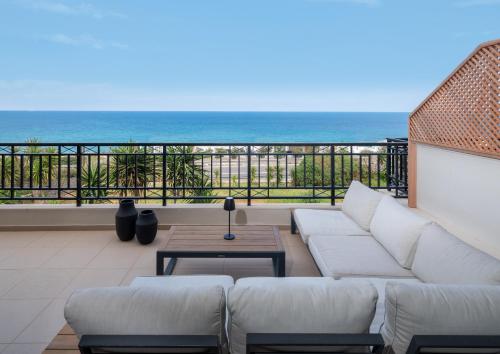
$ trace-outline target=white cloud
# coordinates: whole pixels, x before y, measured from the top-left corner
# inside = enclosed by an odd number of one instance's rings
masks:
[[[100,10],[93,5],[86,2],[72,3],[51,1],[47,0],[21,0],[21,4],[31,9],[49,12],[57,14],[68,15],[74,15],[87,16],[96,19],[102,19],[106,17],[111,17],[124,19],[128,16],[118,12]]]
[[[500,5],[500,0],[464,0],[455,3],[455,6],[464,8],[468,7],[472,7],[489,6]]]
[[[38,36],[43,40],[59,44],[74,46],[83,46],[90,47],[96,49],[112,48],[123,49],[128,49],[128,45],[120,42],[114,41],[106,41],[98,39],[92,36],[87,34],[83,34],[78,36],[71,36],[64,34],[59,33],[54,35],[42,36]]]
[[[375,7],[381,4],[379,0],[307,0],[308,2],[325,3],[334,3],[345,4],[360,5],[370,7]]]

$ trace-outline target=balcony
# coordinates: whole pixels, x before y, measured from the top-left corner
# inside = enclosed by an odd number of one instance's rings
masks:
[[[499,40],[481,46],[409,117],[410,140],[395,139],[374,143],[262,144],[178,144],[150,143],[96,144],[0,143],[0,349],[39,353],[65,324],[63,309],[69,294],[78,288],[128,285],[136,277],[157,274],[156,251],[172,237],[169,233],[173,225],[227,225],[227,215],[219,202],[228,195],[237,199],[237,208],[230,222],[237,225],[278,225],[286,256],[286,276],[345,277],[327,273],[332,265],[317,262],[328,253],[339,252],[339,247],[331,247],[322,253],[313,247],[328,241],[338,246],[340,239],[362,243],[368,240],[397,267],[397,276],[418,283],[431,283],[445,292],[449,284],[474,284],[466,288],[497,292],[495,272],[500,254],[498,238],[499,188],[498,82]],[[402,264],[390,247],[378,245],[375,237],[348,234],[325,241],[324,234],[316,234],[312,243],[293,234],[290,228],[290,211],[297,208],[339,210],[350,184],[354,179],[373,189],[391,195],[414,209],[410,214],[417,219],[423,216],[434,229],[435,235],[453,243],[438,251],[429,246],[419,266],[427,270],[417,275],[413,264]],[[113,231],[116,202],[123,198],[134,198],[140,208],[154,209],[160,220],[158,236],[152,244],[143,246],[134,241],[120,242]],[[273,275],[273,261],[257,259],[216,259],[180,259],[173,274],[228,274],[235,278]],[[364,263],[368,277],[382,264],[381,257],[374,260],[367,255],[351,260],[360,247],[356,246],[335,258],[354,266]],[[409,210],[400,206],[398,214],[387,213],[381,224],[389,235]],[[435,309],[452,308],[442,316],[430,316],[436,321],[445,321],[462,307],[452,305],[453,298],[444,296],[445,302]],[[494,317],[499,306],[481,307],[475,297],[463,308],[489,309],[482,314]],[[469,266],[471,253],[480,258],[486,266]],[[498,337],[497,328],[493,325],[482,330]],[[456,109],[458,96],[461,107],[468,104],[470,110]],[[435,330],[446,332],[448,323]],[[463,86],[469,94],[474,97],[463,97]],[[466,321],[455,321],[452,325],[461,325]],[[443,117],[452,121],[443,125]],[[385,289],[376,289],[382,297]],[[375,273],[376,280],[386,280]],[[476,325],[463,331],[476,330]]]

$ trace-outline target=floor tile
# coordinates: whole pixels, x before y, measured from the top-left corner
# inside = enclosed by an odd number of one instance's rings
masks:
[[[2,248],[4,247],[0,248],[0,262],[4,259],[14,254],[18,249],[19,248]]]
[[[137,268],[151,267],[156,267],[156,255],[157,251],[156,248],[148,249],[142,253],[132,267]],[[166,258],[165,263],[166,265],[167,260]]]
[[[110,231],[71,231],[72,239],[65,247],[72,248],[93,248],[93,247],[102,249],[103,248],[110,243],[114,236],[108,232]]]
[[[133,248],[110,248],[106,247],[89,263],[88,268],[130,268],[138,259],[144,251],[142,248],[135,247]]]
[[[74,236],[70,231],[66,232],[56,231],[48,231],[36,240],[27,245],[27,247],[32,248],[62,248],[68,245],[71,241],[76,240],[79,236]]]
[[[85,269],[80,272],[69,284],[57,297],[65,299],[71,295],[71,293],[77,289],[83,288],[117,286],[121,283],[129,270],[128,267],[124,269]]]
[[[207,268],[199,267],[201,268],[183,267],[176,268],[178,267],[176,267],[173,274],[176,275],[217,275],[226,274],[230,275],[226,272],[225,273],[223,267],[217,268]]]
[[[83,268],[91,262],[97,255],[102,250],[95,248],[63,248],[51,257],[47,262],[42,265],[42,268]]]
[[[122,286],[126,286],[130,284],[134,279],[135,278],[141,276],[152,276],[156,275],[156,273],[155,268],[147,267],[145,268],[132,268],[126,275],[120,284]]]
[[[223,267],[226,261],[226,258],[179,258],[176,264],[176,268],[190,267],[191,268],[201,268],[205,267],[210,268],[214,268]],[[165,266],[167,263],[169,259],[165,259]]]
[[[0,248],[12,248],[25,247],[43,235],[44,235],[44,232],[22,231],[12,231],[10,232],[0,232]]]
[[[273,264],[272,260],[269,258],[237,258],[231,259],[229,258],[225,260],[225,267],[242,268],[249,268],[247,269],[256,268],[265,268],[267,267],[272,268]]]
[[[47,347],[48,343],[31,343],[27,344],[11,344],[6,347],[1,353],[4,354],[40,354]]]
[[[6,293],[28,275],[28,270],[10,269],[8,270],[0,270],[0,297]]]
[[[6,300],[2,299],[0,302],[0,343],[10,343],[28,326],[45,307],[49,304],[50,300],[46,299],[28,300]]]
[[[313,265],[314,266],[292,266],[290,272],[286,275],[289,276],[294,276],[298,277],[300,276],[315,277],[319,277],[322,275],[321,274],[317,267]]]
[[[8,299],[34,299],[55,298],[68,286],[72,279],[76,277],[81,270],[77,269],[38,269],[33,271],[4,295],[3,298]]]
[[[49,343],[65,324],[64,313],[64,306],[66,302],[66,299],[56,299],[51,302],[33,321],[14,341],[14,343]]]
[[[37,268],[49,260],[53,255],[60,250],[57,248],[20,248],[14,253],[8,257],[0,261],[0,269],[18,269]]]

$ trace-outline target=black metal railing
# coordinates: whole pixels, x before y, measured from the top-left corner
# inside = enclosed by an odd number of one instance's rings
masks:
[[[383,143],[339,143],[295,144],[284,143],[262,144],[229,144],[199,143],[195,144],[133,143],[99,143],[93,144],[49,143],[0,144],[0,202],[9,203],[24,201],[74,201],[77,205],[117,200],[125,197],[140,200],[157,201],[165,205],[169,202],[213,202],[230,195],[241,200],[246,200],[249,206],[253,200],[267,200],[297,202],[315,202],[328,201],[332,204],[343,197],[346,190],[353,179],[359,180],[372,188],[392,191],[396,197],[405,197],[407,193],[407,141],[400,139],[390,139]]]

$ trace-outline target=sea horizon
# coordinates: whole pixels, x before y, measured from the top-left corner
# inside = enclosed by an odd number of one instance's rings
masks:
[[[2,127],[0,134],[0,143],[20,143],[33,139],[46,143],[70,142],[75,143],[116,143],[133,141],[148,143],[152,142],[165,143],[266,143],[371,142],[383,141],[387,138],[399,138],[407,136],[407,122],[408,112],[379,112],[261,111],[155,111],[51,110],[0,110],[0,120]]]

